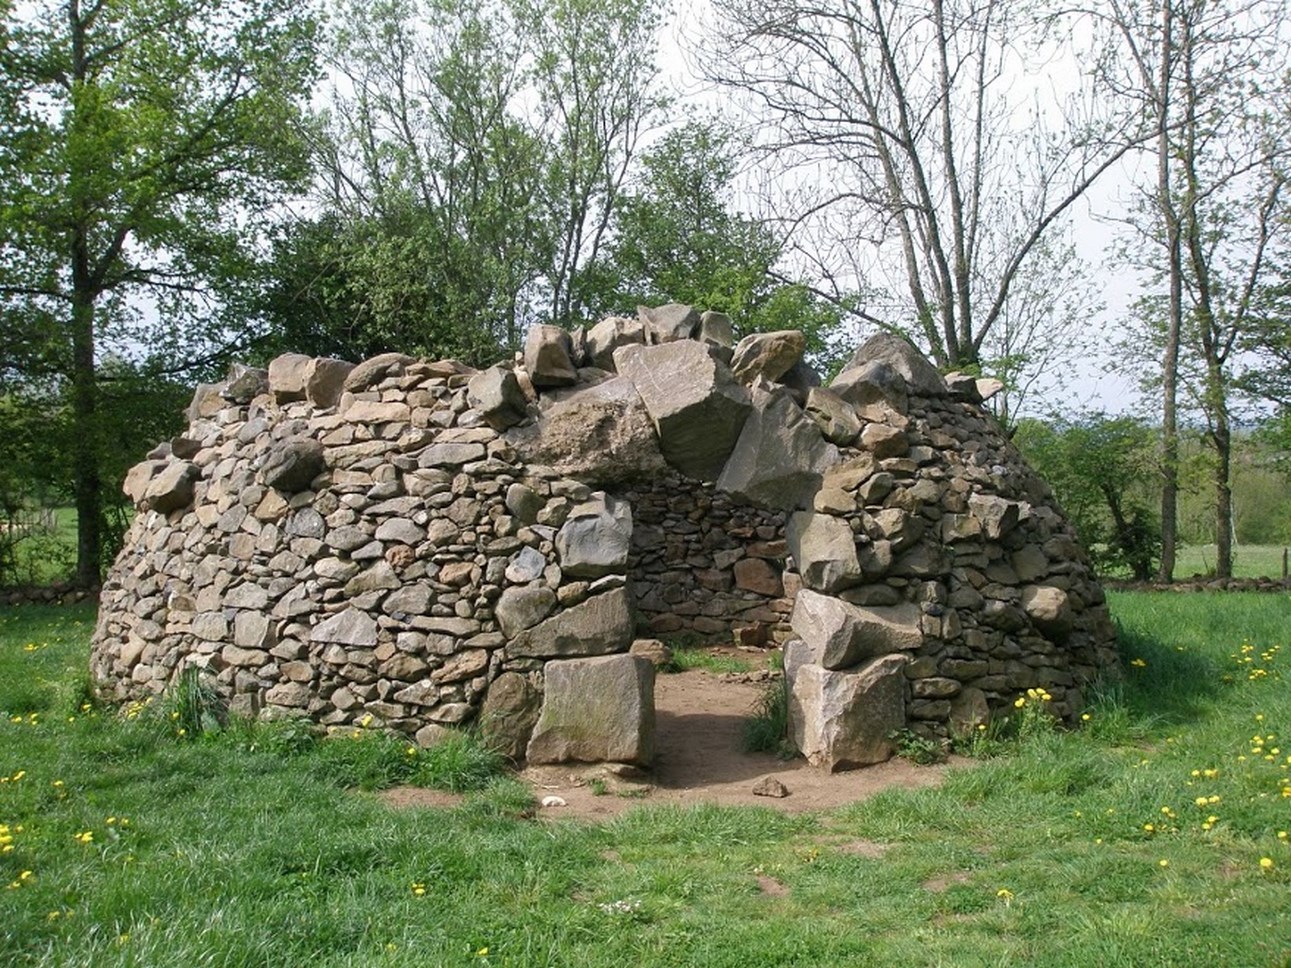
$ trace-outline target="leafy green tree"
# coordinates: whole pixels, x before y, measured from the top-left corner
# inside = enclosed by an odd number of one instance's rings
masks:
[[[586,317],[580,281],[588,266],[596,264],[609,238],[623,188],[631,174],[643,135],[660,123],[668,103],[657,86],[656,39],[664,11],[662,0],[510,0],[531,69],[530,76],[541,114],[538,135],[553,148],[548,158],[546,203],[551,214],[552,247],[544,273],[551,321],[574,326]]]
[[[1028,418],[1020,421],[1014,439],[1035,470],[1047,480],[1092,557],[1101,569],[1127,568],[1137,580],[1150,579],[1159,550],[1160,532],[1149,508],[1155,471],[1156,436],[1153,429],[1137,418],[1088,411],[1077,416],[1043,421]]]
[[[612,222],[613,238],[602,260],[585,273],[583,302],[593,313],[626,312],[640,303],[679,301],[729,314],[738,334],[794,328],[804,331],[811,350],[826,367],[844,349],[834,344],[841,309],[818,298],[806,285],[789,280],[776,268],[783,255],[783,244],[765,223],[734,210],[731,198],[737,158],[734,134],[721,124],[691,121],[672,130],[641,157],[641,174],[620,200]]]
[[[397,348],[486,362],[518,344],[526,327],[539,319],[569,324],[583,321],[581,276],[604,248],[610,219],[642,135],[665,104],[653,91],[659,0],[484,0],[381,0],[375,3],[350,1],[340,4],[331,52],[338,83],[326,137],[316,146],[323,175],[322,218],[298,227],[280,246],[282,281],[271,292],[270,312],[282,339],[367,350]]]
[[[227,296],[252,270],[257,236],[283,194],[299,187],[310,172],[299,131],[304,101],[316,76],[316,27],[307,0],[50,0],[1,10],[0,119],[6,148],[0,154],[0,288],[4,317],[27,335],[48,328],[44,342],[26,336],[8,367],[19,372],[48,371],[67,394],[72,442],[71,475],[78,518],[77,579],[86,585],[98,581],[103,549],[106,425],[113,420],[100,369],[108,350],[160,373],[210,361],[237,336],[222,313],[234,304]]]
[[[1147,361],[1157,370],[1162,402],[1162,579],[1170,580],[1173,567],[1180,470],[1179,408],[1190,405],[1205,423],[1205,440],[1213,452],[1214,530],[1218,577],[1232,576],[1232,503],[1233,393],[1240,366],[1237,350],[1254,321],[1255,297],[1267,276],[1268,258],[1286,225],[1277,215],[1285,206],[1286,163],[1291,154],[1291,132],[1282,30],[1287,10],[1282,0],[1127,0],[1099,12],[1117,40],[1098,64],[1116,97],[1136,103],[1155,129],[1156,182],[1126,218],[1133,232],[1129,253],[1149,276],[1154,291],[1139,303],[1138,326],[1126,337],[1124,359],[1137,375]]]

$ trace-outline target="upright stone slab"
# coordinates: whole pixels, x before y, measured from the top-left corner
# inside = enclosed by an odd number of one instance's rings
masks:
[[[307,365],[305,373],[305,395],[310,404],[317,408],[324,409],[336,407],[344,390],[345,382],[356,365],[348,361],[332,358],[315,358]]]
[[[481,709],[480,726],[483,737],[490,746],[514,761],[523,759],[539,715],[542,696],[523,675],[513,672],[505,672],[491,683]]]
[[[627,346],[614,351],[616,370],[631,379],[643,401],[658,434],[660,450],[670,464],[687,476],[704,481],[716,481],[735,445],[752,407],[748,391],[734,380],[728,368],[714,359],[700,343],[688,340],[647,347]]]
[[[656,344],[692,339],[700,328],[701,318],[700,314],[690,306],[685,304],[672,303],[656,307],[638,306],[638,313],[647,337],[646,342]]]
[[[480,411],[489,426],[498,431],[502,431],[524,420],[527,414],[527,400],[513,370],[495,365],[473,376],[468,383],[468,402],[474,408]]]
[[[305,391],[308,367],[312,361],[312,357],[296,353],[284,353],[270,361],[268,368],[268,385],[275,402],[279,404],[305,399]]]
[[[572,346],[569,333],[559,326],[538,325],[530,328],[527,334],[524,351],[525,366],[535,388],[556,387],[574,385],[578,379],[577,369],[572,359]]]
[[[818,665],[804,664],[797,669],[789,699],[789,722],[791,739],[812,765],[823,767],[833,772],[886,761],[893,753],[891,734],[905,727],[905,682],[903,671],[908,657],[897,654],[874,660],[857,671],[832,671]]]
[[[733,330],[731,318],[723,313],[709,310],[701,315],[699,329],[694,338],[710,345],[723,348],[731,348],[733,343]]]
[[[531,765],[570,762],[619,762],[648,767],[654,759],[655,737],[654,692],[655,669],[650,660],[638,655],[618,655],[550,662],[544,668],[545,688],[542,710],[526,751]]]

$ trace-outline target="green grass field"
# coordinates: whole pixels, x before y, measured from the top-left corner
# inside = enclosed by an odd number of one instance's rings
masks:
[[[191,702],[142,710],[130,718],[85,703],[85,665],[91,610],[26,607],[0,618],[0,964],[124,966],[619,965],[1273,966],[1291,964],[1291,800],[1291,694],[1283,638],[1291,624],[1291,597],[1123,594],[1111,598],[1124,632],[1127,679],[1094,697],[1083,729],[1068,734],[1040,728],[1020,740],[986,744],[1000,755],[952,771],[941,790],[892,791],[831,814],[788,816],[767,810],[641,806],[604,825],[525,819],[526,795],[468,741],[442,763],[375,735],[316,741],[298,729],[235,727],[199,736]],[[455,809],[392,810],[366,789],[408,780],[476,790]]]
[[[1233,573],[1237,578],[1280,578],[1282,574],[1282,560],[1284,545],[1237,545],[1234,550]],[[1179,548],[1176,560],[1175,578],[1186,578],[1197,574],[1204,575],[1213,573],[1216,561],[1216,545],[1186,545]]]

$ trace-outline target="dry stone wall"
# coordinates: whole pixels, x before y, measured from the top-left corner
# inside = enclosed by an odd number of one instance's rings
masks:
[[[629,565],[635,605],[645,630],[654,635],[688,635],[703,639],[736,639],[743,644],[761,645],[791,637],[788,619],[793,604],[792,595],[785,592],[784,513],[739,504],[710,484],[700,484],[673,473],[664,475],[646,485],[621,492],[632,507],[635,521]]]
[[[287,354],[263,370],[238,368],[223,384],[198,387],[185,434],[154,449],[125,482],[139,512],[104,589],[91,662],[100,690],[121,699],[159,693],[188,665],[203,670],[237,709],[251,715],[304,715],[326,725],[370,722],[433,743],[445,728],[477,720],[513,757],[649,762],[653,746],[653,665],[628,651],[636,634],[682,633],[785,644],[794,739],[812,761],[835,769],[884,759],[896,728],[940,736],[981,723],[1028,687],[1045,687],[1063,716],[1080,710],[1083,686],[1116,666],[1113,631],[1088,563],[1048,492],[983,410],[976,381],[942,377],[907,344],[888,336],[869,341],[827,390],[802,360],[803,337],[791,332],[750,336],[733,346],[726,318],[671,305],[573,332],[534,326],[516,363],[478,372],[453,361],[427,362],[392,353],[357,364]]]

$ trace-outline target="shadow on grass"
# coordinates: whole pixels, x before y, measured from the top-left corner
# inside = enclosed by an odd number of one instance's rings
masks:
[[[1120,649],[1126,665],[1125,681],[1115,690],[1133,720],[1165,725],[1194,721],[1216,700],[1221,688],[1221,670],[1210,657],[1182,650],[1147,631],[1127,628],[1118,622]]]

